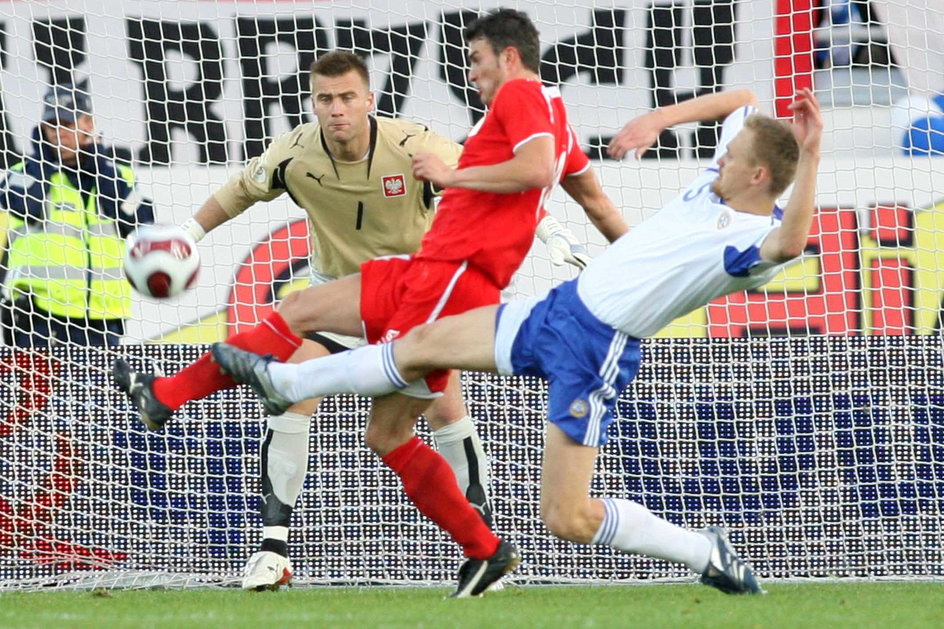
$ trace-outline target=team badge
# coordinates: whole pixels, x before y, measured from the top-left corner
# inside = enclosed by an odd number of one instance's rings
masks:
[[[400,174],[382,177],[382,183],[384,196],[389,198],[405,196],[406,192],[406,184],[404,175]]]
[[[587,415],[589,411],[589,405],[587,401],[580,399],[576,399],[570,404],[569,411],[570,415],[576,418],[581,418]]]
[[[379,343],[388,343],[393,341],[397,339],[400,335],[400,331],[395,329],[391,329],[387,331],[379,341]]]
[[[731,222],[732,218],[730,212],[724,210],[720,215],[717,222],[717,229],[720,230],[725,228],[729,226]]]

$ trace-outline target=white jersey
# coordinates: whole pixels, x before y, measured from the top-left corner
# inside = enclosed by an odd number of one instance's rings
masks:
[[[734,211],[710,191],[710,185],[718,177],[718,161],[725,152],[727,145],[741,129],[747,116],[756,110],[752,107],[742,107],[725,119],[721,137],[711,166],[699,175],[686,190],[657,213],[627,233],[591,262],[578,278],[577,292],[582,301],[592,313],[605,323],[636,338],[651,336],[677,318],[705,305],[719,296],[757,287],[771,280],[783,266],[760,259],[759,247],[772,230],[780,224],[781,210],[775,210],[773,217]]]

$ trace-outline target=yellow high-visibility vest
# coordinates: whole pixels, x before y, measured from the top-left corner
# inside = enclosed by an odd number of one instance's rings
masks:
[[[131,290],[121,270],[126,245],[118,230],[117,222],[98,216],[96,190],[84,200],[82,193],[64,173],[56,172],[51,177],[46,189],[45,222],[33,225],[11,216],[9,235],[9,269],[5,284],[10,292],[29,295],[37,307],[54,315],[72,318],[105,319],[128,319],[131,315]],[[131,186],[134,182],[133,171],[126,166],[117,165],[118,174]],[[11,168],[11,176],[24,176],[25,164],[21,162]]]

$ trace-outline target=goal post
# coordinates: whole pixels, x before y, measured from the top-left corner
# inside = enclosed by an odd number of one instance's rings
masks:
[[[605,158],[605,144],[630,117],[695,93],[751,87],[767,112],[782,115],[796,88],[812,84],[823,103],[827,126],[818,189],[819,208],[805,256],[761,291],[729,296],[682,318],[645,344],[643,369],[621,401],[591,489],[595,495],[624,496],[685,527],[724,525],[762,579],[944,579],[944,369],[941,340],[944,252],[944,157],[935,155],[936,119],[944,114],[930,89],[917,90],[894,64],[903,45],[910,59],[932,60],[941,31],[902,38],[906,19],[861,12],[862,3],[819,5],[811,0],[624,0],[612,3],[536,0],[511,4],[532,16],[542,35],[542,79],[560,85],[578,137],[607,190],[632,225],[638,223],[681,190],[703,165],[717,142],[713,126],[691,124],[664,134],[648,159],[619,163]],[[306,285],[309,238],[304,214],[286,197],[250,209],[200,242],[203,264],[197,288],[170,302],[136,298],[123,345],[107,350],[64,345],[29,349],[0,346],[0,589],[232,586],[260,538],[258,449],[263,428],[261,407],[248,389],[237,388],[185,406],[163,432],[146,433],[111,380],[110,364],[121,355],[136,369],[172,373],[228,334],[265,316],[286,293]],[[490,0],[451,8],[424,0],[342,2],[63,0],[0,3],[0,157],[8,168],[29,151],[44,92],[53,84],[82,83],[91,94],[95,122],[105,142],[123,147],[161,222],[181,224],[220,185],[278,134],[311,119],[306,68],[317,55],[336,47],[352,48],[367,58],[379,114],[410,117],[460,142],[482,111],[467,80],[460,26],[471,14],[500,5]],[[362,443],[369,401],[340,395],[326,400],[312,424],[310,472],[293,517],[289,546],[298,584],[447,585],[461,561],[460,549],[409,504],[396,479]],[[514,583],[636,583],[689,580],[684,567],[554,539],[540,522],[538,503],[547,385],[536,379],[463,374],[464,392],[490,458],[496,527],[523,551]],[[542,244],[536,243],[508,293],[532,295],[573,276],[574,270],[552,266]],[[605,245],[578,208],[558,191],[547,208],[599,254]]]

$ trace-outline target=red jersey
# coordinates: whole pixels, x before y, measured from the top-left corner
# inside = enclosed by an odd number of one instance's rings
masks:
[[[460,188],[446,188],[431,227],[423,239],[416,259],[447,260],[466,260],[501,288],[505,287],[526,256],[532,244],[540,211],[550,194],[552,187],[541,189],[536,188],[510,194],[492,193]],[[551,136],[554,141],[555,163],[555,185],[565,176],[582,172],[589,167],[589,160],[580,149],[567,119],[566,110],[558,89],[544,86],[536,80],[516,79],[502,85],[487,113],[470,132],[458,164],[459,168],[496,164],[512,159],[516,148],[537,136]]]

